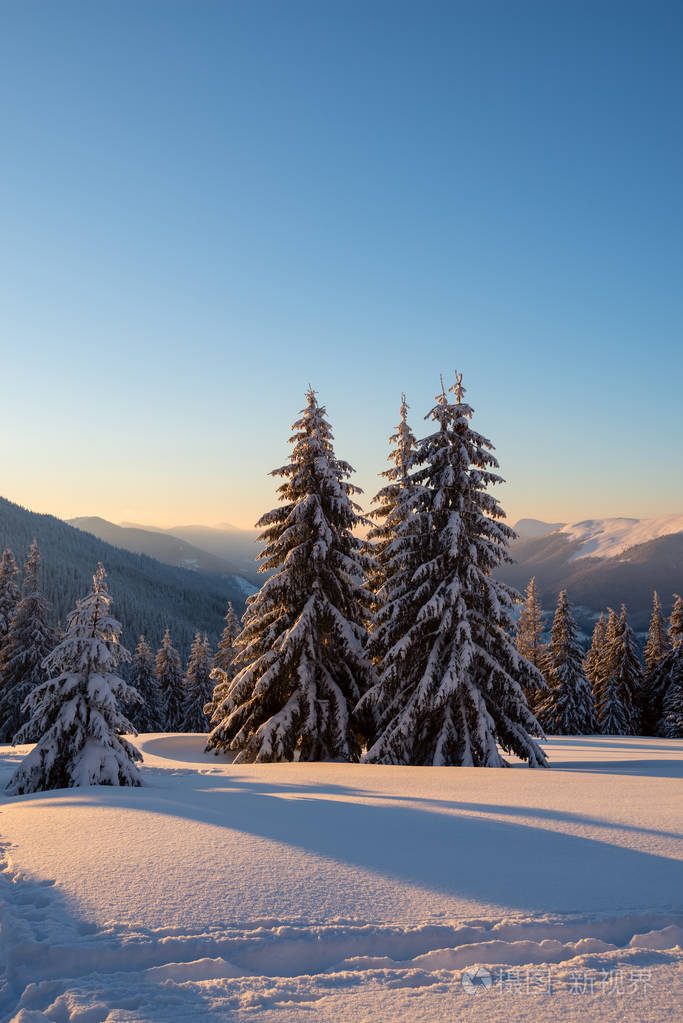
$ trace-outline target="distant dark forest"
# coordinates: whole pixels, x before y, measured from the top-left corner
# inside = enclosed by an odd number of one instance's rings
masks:
[[[50,515],[36,514],[0,497],[0,550],[9,547],[13,550],[18,566],[22,567],[32,540],[36,537],[43,559],[43,589],[54,610],[54,621],[65,621],[76,600],[89,590],[98,561],[104,563],[114,601],[114,613],[124,626],[124,645],[133,650],[140,634],[145,634],[153,648],[159,645],[166,627],[170,627],[174,644],[185,660],[196,630],[206,633],[214,648],[222,630],[228,599],[240,616],[244,609],[244,592],[232,578],[167,566],[147,556],[134,554],[106,543]]]

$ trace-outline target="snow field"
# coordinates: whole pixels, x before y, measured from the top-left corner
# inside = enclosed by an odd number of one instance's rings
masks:
[[[277,1020],[522,1019],[670,1020],[680,1019],[683,930],[683,841],[680,832],[683,742],[603,737],[552,740],[546,747],[554,765],[550,771],[380,767],[341,764],[234,766],[203,752],[202,736],[142,736],[144,788],[66,790],[4,800],[0,808],[2,937],[1,955],[7,978],[0,1003],[4,1020],[103,1021]],[[491,990],[472,996],[462,986],[463,971],[479,964],[492,974]],[[5,782],[24,750],[1,749]],[[550,977],[552,992],[528,984],[531,976]],[[593,993],[576,993],[577,977],[593,985]]]

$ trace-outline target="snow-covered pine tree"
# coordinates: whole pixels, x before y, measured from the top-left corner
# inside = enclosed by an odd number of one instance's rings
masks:
[[[229,694],[235,674],[233,666],[237,651],[235,643],[240,631],[241,626],[231,602],[229,602],[225,620],[225,626],[214,658],[211,676],[214,687],[211,699],[204,708],[204,712],[210,723],[217,726],[224,719],[226,708],[225,701]],[[209,742],[213,743],[218,740],[219,736],[213,734],[214,729],[209,737]]]
[[[156,666],[157,680],[161,695],[161,708],[162,728],[167,731],[179,731],[182,720],[185,694],[182,664],[179,653],[173,646],[169,629],[167,628],[164,634],[161,646],[156,655]]]
[[[683,599],[679,594],[674,594],[674,605],[669,620],[669,636],[672,646],[676,646],[683,641]]]
[[[515,635],[516,647],[520,654],[534,665],[547,682],[549,649],[547,644],[543,642],[543,634],[544,628],[542,607],[538,594],[535,577],[532,577],[525,592],[522,608]],[[526,693],[527,701],[534,714],[537,714],[539,703],[542,702],[545,694],[537,689],[533,689]]]
[[[386,650],[379,666],[380,680],[361,700],[360,711],[371,708],[377,719],[379,737],[365,755],[369,762],[403,764],[505,766],[496,744],[528,761],[530,766],[545,766],[546,756],[531,736],[542,734],[523,692],[545,687],[538,670],[517,651],[510,633],[513,627],[512,610],[519,594],[493,577],[496,566],[509,559],[507,548],[515,533],[500,521],[505,515],[487,487],[500,481],[491,443],[470,427],[473,410],[463,401],[462,375],[456,375],[455,404],[450,403],[443,387],[429,416],[437,425],[437,431],[419,442],[411,467],[410,485],[414,490],[414,512],[395,529],[402,548],[402,562],[392,580],[392,597],[379,609],[373,623],[373,640]]]
[[[613,608],[608,608],[608,615],[605,627],[604,641],[595,670],[594,702],[600,731],[604,734],[628,734],[628,717],[616,682],[617,648],[619,636],[619,619]]]
[[[660,726],[660,734],[665,737],[678,739],[683,738],[683,643],[678,642],[658,669],[664,674],[663,685],[665,694],[663,701],[663,716]]]
[[[131,702],[137,695],[115,672],[119,663],[131,657],[120,645],[121,624],[110,614],[112,600],[107,588],[104,567],[100,564],[93,579],[93,588],[70,614],[64,639],[46,658],[44,667],[49,679],[30,692],[25,705],[32,717],[16,736],[16,742],[27,742],[35,735],[40,736],[38,743],[18,767],[6,788],[13,794],[97,784],[108,785],[140,785],[142,780],[134,761],[142,760],[141,753],[120,734],[135,731],[120,710],[119,701]]]
[[[233,608],[232,602],[228,602],[224,628],[213,661],[213,668],[228,674],[231,668],[236,654],[235,641],[241,629],[240,622]]]
[[[659,669],[671,648],[660,601],[657,592],[653,594],[653,606],[647,642],[644,651],[645,668],[641,706],[641,730],[644,735],[657,735],[663,711],[663,700],[666,687],[666,671],[660,673]]]
[[[162,718],[161,693],[157,679],[154,654],[149,644],[144,636],[140,636],[138,644],[133,657],[130,684],[136,692],[140,694],[141,699],[137,700],[129,709],[128,716],[138,732],[154,732],[163,730]]]
[[[403,565],[402,549],[406,545],[396,530],[412,515],[411,490],[409,471],[416,449],[416,440],[407,420],[409,406],[404,392],[399,409],[399,423],[394,434],[389,438],[390,448],[388,459],[393,465],[381,474],[389,482],[373,498],[373,508],[370,514],[375,523],[367,536],[373,543],[373,562],[369,583],[379,605],[393,598],[391,580]],[[373,655],[380,658],[383,652],[373,648]]]
[[[339,759],[354,760],[359,757],[360,743],[352,713],[360,695],[374,682],[374,672],[366,650],[366,620],[373,597],[362,581],[372,565],[364,542],[352,534],[355,527],[366,523],[352,497],[359,490],[347,481],[353,469],[334,455],[332,430],[312,388],[308,390],[306,407],[295,424],[289,463],[271,473],[285,478],[278,490],[282,505],[263,516],[257,525],[262,531],[261,570],[272,572],[257,594],[249,597],[238,644],[237,672],[225,706],[225,716],[210,735],[209,748],[236,751],[236,762]]]
[[[20,591],[16,581],[18,570],[12,551],[8,548],[3,552],[0,564],[0,664],[2,657],[2,649],[9,631],[11,620],[20,600]]]
[[[669,649],[669,645],[664,617],[660,600],[656,591],[654,591],[652,612],[649,626],[648,639],[644,649],[645,673],[646,679],[650,679],[658,666],[665,657]]]
[[[410,555],[410,540],[408,523],[414,511],[413,490],[409,473],[416,452],[416,440],[407,418],[409,407],[404,392],[399,409],[399,423],[394,434],[389,437],[390,448],[388,457],[391,467],[380,474],[389,482],[373,497],[373,508],[369,515],[375,522],[367,537],[373,545],[373,561],[367,584],[374,594],[373,617],[375,622],[380,608],[385,605],[394,608],[405,584],[405,564]],[[386,655],[387,631],[381,629],[376,633],[372,623],[367,649],[376,664]],[[369,703],[362,717],[362,729],[370,744],[375,741],[375,709]]]
[[[515,634],[515,643],[520,654],[529,661],[542,673],[544,660],[547,654],[546,647],[542,640],[544,627],[542,606],[537,593],[536,578],[532,576],[525,592],[522,609]]]
[[[26,714],[22,708],[27,697],[45,678],[41,664],[55,646],[54,632],[49,624],[49,606],[41,591],[41,558],[37,543],[33,540],[26,564],[21,598],[12,617],[9,630],[2,648],[2,658],[0,662],[0,742],[7,743],[12,742],[15,734],[26,721]],[[26,732],[26,741],[34,741],[39,737]]]
[[[204,709],[211,699],[213,685],[211,680],[212,662],[212,654],[206,633],[203,638],[197,632],[191,648],[184,688],[185,696],[180,730],[184,732],[206,732],[208,728],[208,719]]]
[[[605,661],[605,651],[607,639],[607,623],[604,613],[601,613],[594,627],[591,646],[588,651],[583,663],[584,671],[591,685],[594,707],[597,707],[597,701],[602,675],[602,667]],[[596,727],[598,723],[596,719]]]
[[[546,732],[558,735],[576,735],[589,734],[595,732],[595,720],[592,689],[582,665],[583,652],[577,640],[577,628],[565,589],[559,595],[550,637],[547,678],[549,689],[537,710],[537,716]]]
[[[643,673],[634,632],[629,623],[626,606],[622,604],[619,622],[619,639],[616,650],[616,676],[628,717],[628,725],[631,734],[638,734],[641,722],[640,715],[640,707],[642,699],[643,681]]]
[[[639,726],[639,707],[642,685],[642,671],[637,653],[634,634],[628,622],[626,608],[622,605],[620,617],[610,608],[607,626],[605,647],[601,665],[596,702],[596,710],[602,734],[637,734]]]

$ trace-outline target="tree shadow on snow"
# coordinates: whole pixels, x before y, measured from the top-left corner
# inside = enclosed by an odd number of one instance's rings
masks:
[[[277,842],[435,892],[532,913],[616,913],[681,910],[682,874],[680,862],[656,853],[619,846],[601,839],[562,832],[548,827],[553,821],[656,835],[665,833],[554,810],[441,801],[408,794],[404,800],[411,805],[393,805],[400,799],[336,784],[259,781],[243,776],[239,767],[220,774],[204,774],[164,780],[164,771],[155,769],[157,782],[140,789],[80,789],[78,801],[60,794],[60,805],[81,808],[93,803],[183,818]],[[497,821],[480,815],[489,813],[526,818],[518,821]],[[230,863],[223,864],[226,876],[232,871]]]

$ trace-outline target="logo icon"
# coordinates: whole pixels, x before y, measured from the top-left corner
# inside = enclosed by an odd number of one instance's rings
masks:
[[[462,985],[465,991],[469,994],[474,995],[487,992],[492,987],[493,979],[491,973],[486,969],[482,967],[475,967],[463,971],[462,978]]]

